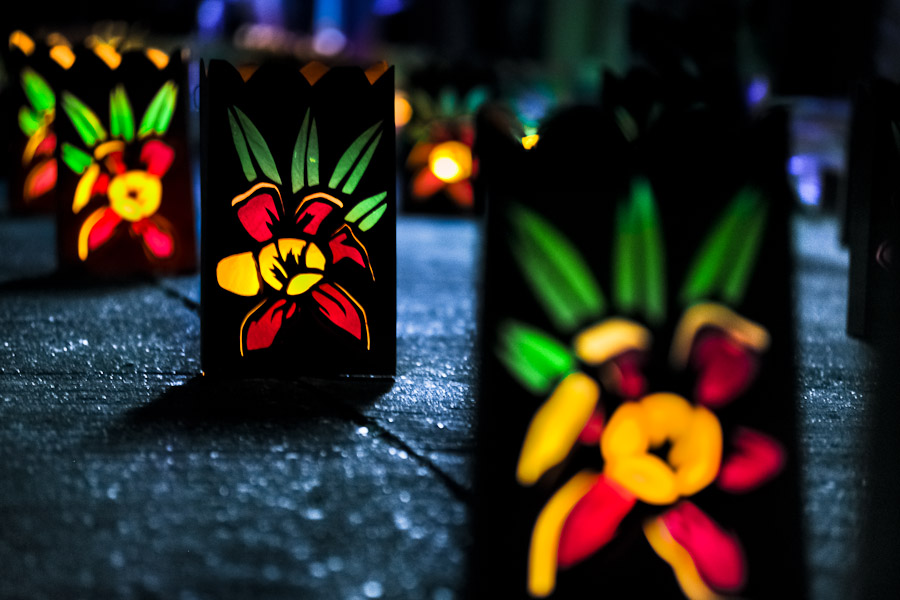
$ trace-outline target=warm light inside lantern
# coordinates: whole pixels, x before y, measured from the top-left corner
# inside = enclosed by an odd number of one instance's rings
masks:
[[[472,175],[472,158],[470,148],[461,142],[449,141],[438,145],[429,153],[429,168],[438,179],[448,183],[452,183],[466,179]]]
[[[394,106],[395,126],[399,128],[404,126],[412,119],[413,109],[406,95],[401,92],[395,92]]]

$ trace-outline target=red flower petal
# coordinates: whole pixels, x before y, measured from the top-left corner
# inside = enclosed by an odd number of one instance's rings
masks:
[[[716,591],[730,593],[737,592],[743,587],[746,577],[746,566],[743,551],[737,538],[723,529],[708,516],[691,502],[683,501],[660,517],[674,540],[688,552],[704,582]]]
[[[338,286],[325,283],[318,286],[312,293],[312,297],[319,303],[321,312],[333,323],[358,339],[365,341],[368,349],[369,341],[369,335],[365,312],[359,304],[344,290]]]
[[[719,330],[706,330],[698,335],[693,348],[691,358],[693,366],[699,372],[694,397],[699,403],[712,408],[717,408],[725,405],[744,392],[754,379],[758,369],[758,358],[750,349],[737,343],[725,333]]]
[[[367,252],[365,248],[345,224],[329,241],[329,246],[333,258],[332,263],[335,264],[346,257],[364,268],[369,268],[369,262]]]
[[[275,199],[270,193],[263,192],[246,200],[240,207],[237,212],[238,217],[248,233],[258,242],[265,242],[272,238],[273,234],[274,223],[279,220]]]
[[[474,193],[470,180],[467,179],[453,183],[447,185],[446,190],[447,194],[454,200],[457,205],[468,208],[472,206],[474,202]]]
[[[605,425],[603,413],[599,410],[594,412],[580,434],[578,440],[581,443],[585,445],[594,445],[598,444]]]
[[[161,178],[168,171],[174,159],[175,152],[171,147],[159,140],[150,140],[142,147],[140,160],[146,165],[146,171],[151,174]]]
[[[161,217],[155,215],[152,217],[143,219],[137,222],[132,225],[132,230],[140,236],[143,243],[150,255],[158,259],[163,259],[171,257],[174,251],[174,238],[171,232],[171,226]]]
[[[50,133],[40,142],[35,150],[35,156],[52,155],[56,147],[56,134]]]
[[[247,350],[254,350],[270,347],[273,342],[276,335],[280,329],[284,318],[284,311],[282,307],[286,304],[286,300],[280,299],[273,304],[258,318],[250,322],[246,334],[246,346]],[[250,320],[257,307],[248,317]]]
[[[428,167],[423,167],[414,178],[412,184],[412,194],[414,198],[421,200],[427,199],[442,189],[445,184],[439,179],[434,174]]]
[[[105,195],[107,192],[110,179],[109,175],[105,173],[101,173],[95,181],[91,191],[91,198],[95,195]]]
[[[764,434],[747,428],[738,428],[731,437],[735,452],[725,457],[717,481],[719,488],[732,493],[746,493],[769,481],[779,473],[785,463],[785,451],[779,442]]]
[[[124,161],[124,151],[114,151],[105,156],[104,161],[108,170],[117,175],[125,173],[127,171],[127,167]]]
[[[311,202],[306,205],[304,209],[297,217],[296,223],[299,224],[305,219],[309,220],[303,228],[303,232],[312,235],[316,235],[321,224],[326,217],[332,212],[333,208],[331,204],[324,202]]]
[[[636,498],[626,490],[605,476],[601,476],[588,493],[578,501],[566,519],[561,533],[558,552],[558,565],[564,568],[574,565],[588,557],[606,545],[613,537],[619,524],[635,504]]]
[[[117,226],[122,220],[114,210],[107,208],[98,221],[93,225],[88,236],[88,246],[89,250],[94,250],[107,242],[113,235]]]
[[[41,196],[54,188],[57,180],[57,164],[56,159],[51,158],[43,161],[29,171],[24,184],[23,195],[25,200],[28,201]]]
[[[643,372],[643,368],[646,361],[646,353],[638,350],[629,350],[618,355],[610,362],[610,366],[617,390],[624,398],[638,398],[644,395],[648,387],[646,378]]]

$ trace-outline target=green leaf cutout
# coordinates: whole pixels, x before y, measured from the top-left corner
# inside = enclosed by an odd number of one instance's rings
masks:
[[[40,128],[41,120],[36,111],[27,106],[23,106],[19,108],[18,119],[19,126],[23,133],[28,136],[32,135]]]
[[[498,329],[498,337],[494,352],[498,358],[506,367],[516,380],[534,394],[545,394],[557,380],[575,368],[575,358],[566,347],[545,333],[537,329],[512,320],[508,320],[501,323]]]
[[[373,227],[381,218],[387,210],[387,204],[383,204],[360,222],[359,227],[360,231],[367,231]]]
[[[154,96],[144,114],[138,129],[138,137],[143,138],[152,134],[163,135],[167,132],[176,107],[178,86],[170,79],[163,84]]]
[[[378,145],[382,136],[382,132],[379,132],[372,143],[365,152],[349,176],[346,183],[342,189],[342,193],[350,195],[354,192],[365,172]]]
[[[229,108],[228,112],[229,124],[234,145],[239,157],[245,178],[250,182],[256,180],[257,174],[251,160],[246,141],[238,123]]]
[[[311,111],[308,109],[305,116],[293,150],[291,171],[292,187],[293,192],[296,193],[306,185],[314,186],[319,185],[318,142],[315,118],[312,121],[311,128],[309,124]]]
[[[107,134],[96,114],[72,94],[66,91],[62,95],[62,107],[64,111],[69,117],[80,136],[84,142],[88,147],[93,147],[97,142],[106,140]]]
[[[131,142],[134,138],[134,129],[135,125],[133,112],[123,85],[118,85],[110,94],[110,132],[113,137],[121,137],[127,142]]]
[[[352,166],[376,131],[382,124],[381,120],[365,131],[358,137],[354,141],[343,154],[339,160],[337,165],[328,184],[328,188],[335,189],[340,185],[344,178],[350,171]],[[363,171],[363,173],[368,164],[368,159],[363,158],[366,162]],[[371,157],[371,153],[367,153],[369,160]]]
[[[605,309],[605,300],[595,279],[583,257],[569,240],[551,224],[531,210],[518,206],[511,209],[509,215],[512,225],[513,236],[511,244],[514,255],[525,278],[534,293],[554,322],[563,331],[570,332],[584,320],[600,316]]]
[[[317,130],[315,118],[313,119],[311,129],[309,143],[307,151],[307,181],[309,186],[315,186],[319,184],[319,152]]]
[[[666,318],[666,282],[664,244],[657,206],[649,181],[643,178],[637,178],[632,182],[631,199],[637,226],[637,233],[640,243],[643,270],[641,279],[643,284],[644,314],[647,320],[652,323],[658,323]]]
[[[740,303],[753,269],[764,229],[766,214],[766,207],[758,190],[745,186],[735,196],[711,230],[695,256],[679,294],[680,301],[686,305],[717,294],[732,304]]]
[[[63,143],[61,147],[61,157],[64,163],[74,172],[78,174],[83,174],[93,161],[92,156],[78,148],[68,143]]]
[[[270,180],[279,185],[282,184],[274,159],[263,137],[259,131],[251,121],[236,105],[234,109],[240,122],[241,127],[246,135],[246,139],[250,149],[257,163],[262,171]]]
[[[307,109],[293,149],[291,168],[292,193],[296,193],[304,187],[306,176],[306,161],[309,132],[309,125],[310,109]]]
[[[27,67],[22,70],[21,77],[21,83],[26,96],[31,105],[40,113],[55,107],[55,95],[52,89],[43,77],[30,68]]]
[[[354,223],[364,215],[371,211],[386,198],[388,192],[383,192],[369,198],[362,200],[352,209],[345,215],[345,220],[350,223]]]

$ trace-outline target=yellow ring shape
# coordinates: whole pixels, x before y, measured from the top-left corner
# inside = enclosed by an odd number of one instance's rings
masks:
[[[582,373],[572,373],[562,380],[552,394],[538,410],[532,419],[524,440],[517,467],[517,479],[520,484],[527,486],[534,485],[546,471],[561,462],[568,455],[584,427],[593,413],[600,395],[600,388],[593,379]]]
[[[625,403],[618,408],[608,422],[601,438],[601,451],[605,461],[604,473],[646,503],[657,505],[671,504],[681,497],[693,495],[713,482],[719,471],[722,453],[722,429],[717,417],[705,407],[691,406],[683,397],[669,393],[657,393],[645,397],[639,401]],[[649,452],[670,442],[671,447],[665,460]]]
[[[111,207],[119,216],[128,221],[135,222],[152,215],[157,211],[161,203],[162,187],[159,177],[140,170],[133,170],[116,176],[110,181],[107,192]]]
[[[715,303],[701,303],[692,306],[685,311],[675,331],[669,360],[676,369],[684,368],[687,363],[694,338],[700,329],[707,326],[712,326],[726,331],[735,341],[760,353],[764,352],[770,344],[770,336],[765,328],[745,318],[723,305]]]
[[[586,329],[577,335],[574,341],[574,348],[577,355],[580,359],[591,365],[599,365],[629,350],[647,351],[652,343],[652,337],[648,329],[633,321],[624,318],[612,317]]]

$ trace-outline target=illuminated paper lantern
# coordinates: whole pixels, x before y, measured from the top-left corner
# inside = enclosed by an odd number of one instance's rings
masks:
[[[70,68],[76,58],[67,39],[58,34],[35,39],[19,29],[9,34],[8,51],[3,54],[9,78],[12,102],[15,113],[15,124],[11,126],[9,164],[11,168],[9,194],[11,211],[18,213],[51,212],[55,210],[55,188],[57,179],[56,138],[55,126],[56,112],[56,97],[52,85],[53,80],[61,70]]]
[[[717,117],[686,119],[678,110],[662,115],[658,124],[629,139],[609,107],[572,109],[545,125],[527,150],[492,111],[483,112],[478,131],[489,203],[486,249],[483,359],[476,520],[476,587],[481,597],[582,598],[587,594],[615,598],[804,597],[793,392],[791,305],[789,292],[787,208],[791,204],[783,174],[769,154],[784,153],[785,119],[779,113],[751,126],[738,126],[713,149],[701,146],[722,132]],[[707,173],[705,163],[690,160],[712,152],[731,153],[733,163],[720,172]],[[678,143],[685,156],[674,157],[667,150]]]
[[[185,69],[179,55],[169,56],[152,48],[121,53],[108,44],[95,44],[92,49],[78,49],[74,64],[60,76],[57,91],[56,125],[58,141],[58,251],[61,268],[104,276],[185,271],[196,268],[196,250],[190,170],[186,136],[187,101]]]
[[[300,69],[284,65],[264,65],[245,82],[230,64],[215,60],[202,70],[201,101],[203,162],[202,361],[205,372],[275,376],[359,374],[393,376],[395,369],[396,276],[395,171],[393,113],[393,72],[384,62],[365,71],[358,68],[329,68],[313,62]]]

